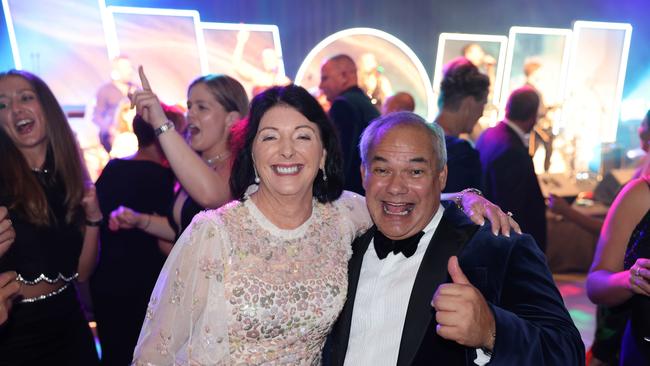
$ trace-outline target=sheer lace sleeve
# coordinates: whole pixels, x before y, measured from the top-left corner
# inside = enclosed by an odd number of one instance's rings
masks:
[[[227,257],[228,238],[221,225],[217,211],[206,211],[195,216],[191,224],[182,234],[167,260],[160,274],[150,300],[145,319],[134,354],[133,365],[229,365],[228,321],[224,287],[224,262]]]
[[[350,225],[348,228],[353,234],[355,238],[359,236],[372,226],[372,222],[366,206],[366,202],[364,197],[353,192],[348,191],[344,191],[340,198],[335,202],[342,214],[344,221]]]

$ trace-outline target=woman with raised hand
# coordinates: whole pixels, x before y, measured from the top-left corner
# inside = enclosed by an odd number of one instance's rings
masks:
[[[175,130],[173,123],[167,119],[157,97],[152,90],[141,66],[139,71],[143,89],[130,95],[133,105],[138,106],[138,112],[153,128],[164,153],[182,188],[177,194],[175,201],[168,217],[151,214],[142,214],[122,205],[111,213],[109,226],[112,230],[136,228],[169,241],[173,241],[187,226],[195,214],[206,208],[217,208],[231,199],[228,181],[230,176],[232,161],[230,129],[233,124],[246,115],[248,108],[248,99],[245,91],[239,82],[227,75],[210,75],[199,77],[190,84],[188,91],[187,133],[189,134],[189,147],[182,135]]]
[[[78,146],[61,107],[45,82],[29,72],[12,70],[0,74],[0,179],[0,205],[6,206],[15,232],[15,241],[0,260],[0,271],[15,271],[21,286],[17,300],[12,306],[8,319],[0,331],[0,364],[61,365],[96,365],[98,361],[91,332],[80,306],[73,281],[87,281],[95,266],[98,249],[98,231],[102,218],[95,192],[84,165]]]

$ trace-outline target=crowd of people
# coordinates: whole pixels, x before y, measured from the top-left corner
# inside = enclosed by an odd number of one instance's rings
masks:
[[[48,86],[33,73],[11,70],[0,75],[0,287],[0,365],[232,365],[430,365],[585,365],[585,348],[546,264],[546,208],[527,145],[538,118],[540,99],[536,90],[526,85],[509,95],[505,120],[483,132],[475,146],[460,136],[472,132],[487,102],[491,81],[472,61],[462,56],[446,65],[441,85],[440,114],[430,123],[414,113],[414,99],[405,91],[373,101],[359,81],[356,61],[342,53],[322,63],[320,88],[331,106],[326,112],[316,98],[297,85],[267,86],[250,101],[241,82],[227,75],[204,75],[189,83],[186,112],[160,103],[141,66],[138,70],[141,88],[131,81],[112,83],[111,94],[127,95],[135,113],[130,130],[138,141],[136,154],[111,160],[93,185],[66,117]],[[646,229],[650,222],[650,179],[643,174],[624,188],[605,220],[587,287],[594,303],[629,308],[622,339],[621,365],[644,364],[648,361],[650,268]],[[103,357],[99,360],[75,285],[88,282]],[[553,210],[571,211],[558,197],[550,197]],[[112,144],[108,127],[101,130],[103,144]]]

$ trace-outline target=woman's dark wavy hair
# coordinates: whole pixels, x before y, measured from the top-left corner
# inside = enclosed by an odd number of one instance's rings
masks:
[[[464,57],[460,57],[451,61],[445,66],[443,79],[440,85],[440,94],[438,102],[439,108],[457,111],[463,99],[468,96],[472,96],[478,101],[488,97],[490,82],[488,76],[481,73],[477,67]]]
[[[327,153],[326,157],[325,166],[327,181],[323,181],[320,169],[313,184],[313,195],[321,203],[330,202],[340,197],[343,187],[342,157],[337,132],[317,100],[302,87],[291,84],[283,87],[273,87],[258,95],[252,100],[249,116],[235,125],[231,134],[236,135],[243,135],[242,144],[239,148],[234,161],[230,181],[231,193],[235,199],[244,200],[247,188],[254,183],[255,176],[253,167],[252,148],[261,120],[265,113],[275,106],[287,106],[293,108],[318,126],[323,145]]]

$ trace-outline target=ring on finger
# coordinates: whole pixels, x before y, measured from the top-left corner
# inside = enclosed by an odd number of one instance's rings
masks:
[[[509,211],[505,214],[509,217],[512,217],[513,215],[513,213]]]
[[[636,267],[635,269],[635,273],[638,278],[640,275],[640,267]]]

